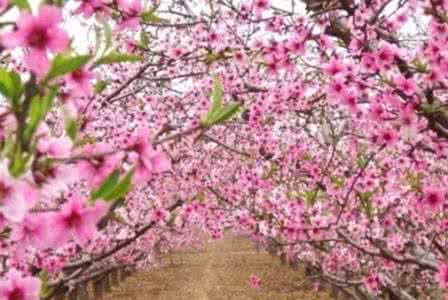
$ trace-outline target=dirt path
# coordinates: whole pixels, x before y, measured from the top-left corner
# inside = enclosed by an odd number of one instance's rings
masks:
[[[182,254],[184,263],[180,264],[180,256],[174,256],[175,265],[170,267],[168,258],[164,258],[166,266],[162,268],[136,274],[127,280],[125,284],[115,290],[104,299],[109,300],[241,300],[328,300],[328,296],[324,294],[317,294],[313,291],[303,291],[293,287],[303,280],[301,273],[285,266],[280,265],[278,258],[274,258],[263,252],[258,253],[246,239],[229,236],[222,240],[211,242],[205,251],[188,254]],[[262,288],[257,290],[248,287],[248,279],[251,274],[255,274],[262,279]]]

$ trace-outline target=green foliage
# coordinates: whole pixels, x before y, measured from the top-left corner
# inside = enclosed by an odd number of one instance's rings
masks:
[[[304,199],[307,205],[312,206],[314,206],[316,202],[320,199],[322,199],[326,196],[325,192],[318,187],[317,188],[311,189],[300,193],[300,197]]]
[[[141,31],[140,34],[140,46],[143,48],[148,48],[149,44],[149,38],[147,33],[143,31]]]
[[[416,192],[418,192],[422,190],[423,182],[423,174],[419,172],[415,173],[409,170],[407,172],[406,170],[405,178],[407,182],[410,187],[411,191]]]
[[[103,198],[109,194],[110,194],[117,184],[119,180],[120,174],[119,170],[115,170],[105,179],[98,189],[92,191],[91,196],[91,200],[95,200],[99,198]]]
[[[367,192],[358,192],[357,194],[359,198],[363,212],[370,218],[373,216],[373,208],[371,200],[372,195],[373,197],[374,192],[370,191],[365,191]]]
[[[315,202],[316,203],[318,196],[318,194],[319,190],[317,189],[311,189],[313,190],[309,190],[302,193],[302,195],[306,202],[309,206],[314,206]]]
[[[103,54],[112,47],[112,30],[110,24],[107,22],[103,22],[103,31],[105,35],[105,45]]]
[[[49,277],[49,275],[47,271],[46,270],[42,270],[39,274],[40,282],[41,280],[40,296],[41,298],[45,298],[49,296],[52,293],[53,289],[53,288],[48,285]]]
[[[343,177],[335,176],[331,176],[330,179],[331,181],[337,189],[343,188],[345,183],[345,181]]]
[[[12,71],[8,71],[4,69],[0,69],[0,93],[6,98],[10,101],[14,109],[18,108],[20,97],[22,96],[24,89],[20,77],[16,72]]]
[[[420,59],[416,57],[412,62],[412,63],[417,71],[417,72],[422,73],[427,73],[428,71],[428,65],[420,60]]]
[[[11,153],[9,169],[11,175],[15,177],[19,177],[21,175],[26,171],[29,160],[33,156],[28,153],[24,152],[19,149],[17,149],[12,153]]]
[[[241,104],[237,103],[231,103],[223,105],[222,100],[223,92],[223,88],[219,77],[215,75],[214,80],[213,88],[211,96],[211,106],[206,116],[202,118],[201,123],[202,127],[208,128],[214,125],[221,124],[235,116],[239,111]]]
[[[43,83],[48,82],[53,79],[72,72],[77,70],[84,65],[92,58],[88,55],[74,56],[63,54],[59,54],[54,58],[50,69],[47,75],[43,81]]]
[[[303,160],[308,161],[310,161],[312,159],[311,155],[307,152],[305,152],[303,156]]]
[[[125,53],[120,53],[115,51],[111,51],[110,53],[102,57],[96,61],[95,65],[111,64],[115,63],[132,62],[142,61],[143,60],[142,56]]]
[[[143,12],[140,16],[143,21],[147,23],[160,23],[164,21],[165,20],[161,18],[155,14],[155,10],[157,9],[151,9]]]
[[[261,178],[264,180],[272,178],[280,169],[280,167],[278,163],[274,161],[273,161],[270,166],[269,170],[263,174]]]
[[[69,117],[71,116],[66,116],[65,121],[65,129],[68,136],[74,141],[76,140],[78,132],[78,124],[76,120],[76,119]]]
[[[51,110],[53,103],[55,97],[57,92],[57,89],[53,87],[48,90],[47,94],[43,97],[35,96],[31,101],[28,116],[28,120],[27,125],[25,129],[24,136],[25,140],[31,140],[32,137],[39,124],[45,117],[47,113]]]
[[[104,91],[104,90],[107,86],[107,82],[102,80],[98,81],[97,81],[94,87],[94,90],[96,94],[99,94]]]
[[[132,186],[132,178],[134,171],[132,170],[128,172],[124,178],[120,182],[120,174],[119,170],[116,170],[110,174],[103,182],[98,189],[94,190],[91,194],[91,199],[94,201],[98,199],[102,199],[108,202],[113,202],[118,199],[124,198],[130,190]]]
[[[202,191],[198,193],[197,193],[195,197],[195,198],[198,202],[202,203],[206,200],[205,195],[206,194]]]
[[[31,7],[27,0],[12,0],[11,3],[18,7],[21,10],[26,10],[31,11]]]

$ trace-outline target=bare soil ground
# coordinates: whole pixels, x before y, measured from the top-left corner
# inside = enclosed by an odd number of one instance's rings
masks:
[[[209,243],[206,251],[182,254],[182,265],[180,261],[180,255],[175,255],[173,259],[176,263],[172,266],[167,256],[163,260],[163,267],[146,272],[137,273],[132,276],[124,283],[105,297],[106,300],[249,300],[326,300],[331,298],[324,292],[316,293],[313,289],[303,290],[303,286],[298,288],[299,283],[303,281],[303,274],[299,271],[295,271],[288,267],[281,265],[279,259],[264,252],[257,253],[252,244],[246,239],[228,235],[224,239]],[[255,274],[262,279],[262,287],[258,289],[253,289],[248,286],[248,279],[251,274]]]

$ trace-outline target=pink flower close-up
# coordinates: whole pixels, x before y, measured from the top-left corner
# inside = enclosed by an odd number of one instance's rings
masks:
[[[8,7],[9,1],[10,0],[0,0],[0,13],[1,13]]]
[[[49,62],[48,53],[58,53],[64,51],[67,47],[69,43],[69,38],[67,33],[60,27],[62,20],[62,14],[59,8],[52,6],[42,6],[39,10],[37,17],[23,11],[17,21],[17,29],[14,31],[1,36],[1,42],[8,48],[22,47],[27,49],[24,59],[26,66],[33,72],[40,77],[44,75],[48,70],[50,66]]]
[[[52,231],[57,238],[56,240],[58,245],[62,245],[71,240],[73,240],[79,245],[84,246],[89,241],[94,238],[97,232],[97,228],[96,226],[99,221],[105,214],[107,210],[107,205],[101,201],[96,201],[94,206],[88,207],[78,195],[73,195],[71,199],[61,207],[61,211],[53,215],[50,222],[51,222]]]
[[[128,299],[280,299],[439,300],[448,297],[448,193],[448,0],[248,0],[244,1],[134,0],[96,0],[52,1],[0,0],[0,300],[45,300],[99,297],[101,283],[103,298],[121,300],[126,289]],[[117,276],[123,286],[109,289],[106,282],[117,284]]]
[[[0,299],[5,300],[40,300],[39,294],[41,284],[39,279],[35,277],[27,276],[23,276],[19,271],[15,269],[11,269],[6,275],[6,277],[0,280]]]
[[[152,175],[164,172],[169,171],[171,167],[171,162],[162,154],[158,152],[154,149],[150,143],[150,134],[148,129],[142,127],[137,133],[127,148],[134,152],[133,159],[135,163],[135,171],[134,180],[137,184],[141,184],[150,179]]]
[[[444,289],[447,289],[448,287],[448,264],[444,263],[440,263],[438,271],[438,276],[439,286]]]
[[[439,210],[444,203],[446,194],[445,190],[441,188],[430,186],[424,188],[423,195],[422,204],[426,207],[432,211],[436,211]]]
[[[28,209],[28,206],[26,202],[24,193],[25,191],[25,184],[19,180],[12,177],[9,173],[5,165],[0,165],[0,212],[4,217],[12,222],[21,222],[23,219]]]
[[[73,72],[66,76],[65,80],[67,85],[71,90],[72,93],[76,96],[90,96],[93,92],[92,80],[94,79],[94,73],[87,68],[89,67],[84,67],[80,69]]]
[[[115,169],[121,161],[123,157],[123,153],[120,151],[114,151],[111,146],[103,143],[99,143],[94,145],[87,145],[83,148],[82,153],[83,155],[87,156],[86,159],[83,159],[78,162],[78,168],[81,178],[85,179],[88,185],[92,187],[98,187],[106,177],[110,175]]]
[[[257,276],[253,274],[249,276],[249,286],[252,288],[257,289],[261,288],[261,279]]]
[[[54,213],[40,213],[38,214],[28,214],[20,225],[16,225],[13,229],[12,234],[12,239],[21,245],[21,249],[25,250],[26,246],[31,246],[37,249],[45,249],[53,247],[55,242],[53,234],[53,230],[49,221],[52,217]]]
[[[122,20],[118,26],[119,30],[128,29],[135,29],[139,25],[140,17],[141,13],[143,12],[143,8],[141,0],[118,0],[118,6],[122,13]]]

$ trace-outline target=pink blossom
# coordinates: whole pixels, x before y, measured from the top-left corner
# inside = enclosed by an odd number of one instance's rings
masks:
[[[430,24],[429,28],[431,35],[432,35],[442,40],[447,37],[448,37],[448,24],[440,23],[433,19]]]
[[[401,122],[400,132],[401,136],[408,140],[414,140],[418,139],[418,119],[412,106],[413,105],[406,105],[400,112],[400,124]]]
[[[71,93],[75,96],[90,96],[93,91],[92,81],[94,78],[94,74],[86,66],[80,69],[73,72],[66,76],[65,80],[67,85],[71,89]]]
[[[398,134],[396,130],[392,128],[382,128],[379,132],[378,139],[379,137],[379,143],[389,146],[393,146],[398,140],[399,138]]]
[[[133,39],[127,39],[125,42],[127,51],[131,53],[133,53],[137,50],[139,46],[137,42]]]
[[[81,13],[87,18],[91,17],[95,12],[107,8],[104,5],[102,0],[81,0],[81,4],[79,6],[75,11],[75,13]]]
[[[86,207],[79,195],[73,195],[66,204],[63,205],[60,212],[55,214],[51,221],[51,225],[55,233],[58,238],[57,241],[60,246],[72,239],[80,245],[84,245],[95,236],[97,230],[96,226],[99,221],[105,214],[107,210],[107,204],[101,201],[96,201],[94,207]]]
[[[153,148],[149,141],[149,130],[146,128],[142,128],[134,137],[129,146],[128,149],[134,152],[133,159],[135,163],[135,169],[134,180],[136,184],[141,184],[150,179],[153,173],[159,173],[167,171],[171,168],[171,164],[169,160],[163,155],[155,150]]]
[[[50,157],[56,158],[67,157],[70,155],[73,144],[70,138],[66,137],[60,137],[58,138],[41,138],[38,142],[37,147],[40,153],[44,154]]]
[[[254,0],[253,5],[254,10],[257,15],[260,15],[265,11],[271,7],[271,1],[269,0]]]
[[[290,51],[295,54],[303,54],[305,51],[305,43],[303,40],[298,37],[294,37],[290,39],[289,39],[286,45],[286,46],[288,49]]]
[[[95,145],[90,144],[85,146],[82,153],[87,156],[91,156],[93,158],[81,160],[78,164],[78,168],[82,178],[87,182],[90,187],[98,187],[104,180],[108,176],[113,172],[123,158],[123,153],[119,151],[114,153],[112,148],[110,145],[103,143],[93,144]]]
[[[6,278],[0,281],[0,299],[5,300],[39,300],[40,282],[38,278],[29,276],[23,276],[17,269],[12,269],[6,274]]]
[[[1,13],[8,7],[9,1],[10,0],[0,0],[0,13]]]
[[[143,7],[141,1],[142,0],[118,0],[118,6],[122,13],[122,20],[118,27],[120,29],[135,29],[138,25],[140,21],[140,16],[143,11]]]
[[[0,213],[7,219],[12,222],[20,222],[24,217],[27,211],[27,206],[23,192],[24,192],[24,184],[19,180],[10,177],[6,164],[2,164],[0,167]]]
[[[61,10],[53,6],[43,6],[39,9],[39,13],[36,17],[26,13],[22,13],[17,21],[17,30],[7,34],[2,37],[2,43],[7,47],[13,48],[16,47],[24,47],[30,49],[25,57],[25,63],[29,69],[39,76],[44,75],[49,68],[49,63],[47,51],[55,53],[61,52],[67,48],[69,40],[67,33],[60,28],[60,24],[62,20]]]
[[[378,273],[371,273],[364,279],[364,283],[367,289],[373,294],[377,294],[382,284],[382,281]]]
[[[182,48],[178,47],[173,47],[175,48],[170,48],[167,52],[167,54],[170,58],[175,59],[177,59],[184,55],[186,51]]]
[[[248,57],[244,52],[240,51],[234,54],[234,58],[237,64],[241,66],[243,66],[247,63],[248,59]]]
[[[358,98],[357,93],[353,91],[348,92],[342,94],[341,100],[342,104],[347,105],[352,114],[356,114],[359,111],[358,106],[358,102],[357,104]]]
[[[51,213],[42,213],[38,214],[28,214],[21,223],[13,228],[12,235],[12,239],[21,245],[20,247],[24,249],[28,246],[34,247],[37,249],[43,249],[47,248],[52,247],[54,242],[52,239],[53,235],[51,234],[52,230],[50,226],[49,221],[51,218]]]
[[[347,93],[347,86],[341,79],[337,78],[333,80],[327,85],[328,100],[331,104],[337,104],[337,99],[340,99],[343,95]]]
[[[53,198],[57,197],[62,193],[67,190],[68,186],[78,181],[79,179],[78,172],[76,167],[72,165],[63,165],[55,164],[48,167],[39,171],[33,173],[34,181],[39,187],[41,201],[55,199]]]
[[[153,212],[152,216],[152,220],[156,222],[164,222],[168,221],[168,219],[170,214],[168,213],[170,212],[165,209],[157,209]]]
[[[372,72],[376,71],[377,69],[377,61],[375,56],[371,53],[364,53],[361,60],[361,63],[364,68]]]
[[[249,282],[248,282],[250,287],[253,288],[257,289],[261,288],[261,279],[257,276],[253,274],[249,276]]]
[[[448,287],[448,264],[446,263],[440,263],[438,270],[438,275],[437,275],[439,283],[440,288],[447,289]]]
[[[384,69],[389,67],[394,61],[396,56],[396,50],[391,47],[390,45],[386,44],[377,51],[375,55],[377,65],[380,69]]]
[[[296,227],[292,226],[289,226],[284,229],[284,234],[287,240],[290,241],[294,242],[297,238],[298,234],[298,229]]]
[[[346,70],[346,66],[337,59],[333,57],[323,68],[324,73],[330,76],[333,76],[344,73]]]
[[[397,88],[405,94],[405,95],[410,96],[411,96],[416,93],[417,89],[417,86],[415,81],[411,78],[406,78],[402,76],[399,76],[395,78],[394,82]]]
[[[426,206],[431,210],[433,211],[437,211],[445,201],[445,190],[442,189],[437,187],[431,186],[429,186],[424,189],[423,196],[422,204]]]

